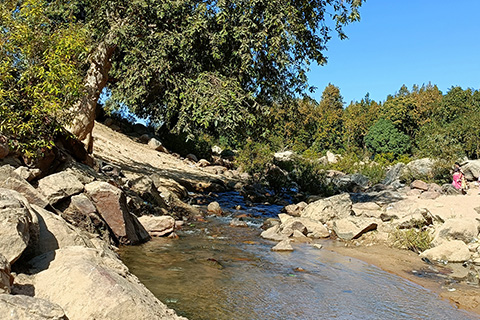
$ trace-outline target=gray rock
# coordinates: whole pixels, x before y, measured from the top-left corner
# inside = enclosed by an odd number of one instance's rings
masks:
[[[337,220],[333,222],[333,230],[338,237],[344,240],[350,240],[359,238],[363,234],[370,231],[377,229],[378,222],[374,219],[362,218],[355,218],[351,217]]]
[[[394,223],[400,229],[408,229],[415,228],[419,229],[425,226],[433,224],[432,214],[426,209],[418,209],[413,213],[403,217]]]
[[[304,217],[319,221],[322,223],[332,220],[345,218],[353,214],[352,207],[352,202],[348,193],[342,194],[319,200],[318,200],[307,205],[301,213],[301,217]]]
[[[40,169],[34,168],[29,168],[22,166],[19,167],[14,170],[15,174],[16,173],[25,180],[30,181],[40,176],[42,172],[41,171]]]
[[[144,200],[158,207],[164,208],[168,207],[164,199],[160,194],[155,185],[152,179],[147,176],[142,176],[138,178],[131,181],[131,189],[135,192]]]
[[[385,179],[382,182],[382,184],[387,185],[389,185],[395,182],[396,181],[398,181],[401,176],[403,169],[404,171],[405,166],[406,165],[402,163],[398,163],[395,165],[387,171]]]
[[[185,319],[177,316],[173,310],[169,309],[163,304],[133,275],[129,272],[127,267],[120,261],[114,252],[82,247],[69,247],[51,252],[37,257],[29,262],[36,272],[35,279],[35,297],[45,299],[61,306],[70,320],[96,319],[113,320],[148,319]]]
[[[427,158],[423,158],[421,159],[415,160],[408,163],[405,168],[411,176],[426,176],[431,174],[435,164],[434,160]]]
[[[119,189],[105,182],[95,181],[85,186],[85,190],[92,200],[96,207],[97,211],[102,217],[108,225],[120,242],[134,244],[142,242],[149,239],[150,237],[148,233],[135,216],[130,213],[127,206],[125,194]]]
[[[223,211],[221,207],[218,202],[211,202],[207,207],[208,214],[209,213],[214,214],[220,216],[223,214]]]
[[[248,226],[247,222],[242,220],[239,218],[233,218],[230,223],[229,225],[233,227],[248,227]]]
[[[198,162],[198,159],[196,155],[192,154],[187,154],[186,157],[186,159],[188,159],[194,162]]]
[[[288,236],[280,233],[281,229],[280,230],[280,225],[276,225],[262,232],[260,236],[265,239],[277,241],[282,241],[288,239]]]
[[[68,320],[63,309],[58,305],[50,302],[44,299],[22,295],[16,295],[0,294],[0,314],[3,320]]]
[[[467,245],[463,241],[457,240],[453,240],[451,241],[445,241],[440,245],[430,249],[426,250],[420,254],[420,257],[424,257],[430,260],[435,261],[442,261],[440,260],[451,262],[464,262],[470,259],[471,255]]]
[[[38,189],[41,193],[45,195],[50,204],[54,204],[61,200],[73,195],[83,192],[84,187],[83,183],[72,174],[67,172],[62,171],[45,177],[39,180],[38,185]]]
[[[477,180],[480,175],[480,159],[476,160],[470,160],[465,164],[462,165],[462,169],[464,173],[467,180]]]

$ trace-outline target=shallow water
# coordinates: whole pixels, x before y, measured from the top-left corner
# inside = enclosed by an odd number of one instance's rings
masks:
[[[182,315],[192,320],[273,319],[418,319],[480,319],[478,315],[459,310],[433,293],[411,282],[356,259],[345,257],[325,249],[317,249],[307,244],[294,245],[295,251],[290,253],[271,252],[271,247],[276,243],[259,238],[260,229],[253,225],[247,228],[230,227],[225,219],[212,218],[206,223],[199,223],[179,232],[181,238],[174,240],[157,238],[143,245],[134,247],[123,247],[120,252],[122,259],[134,274],[162,301]]]

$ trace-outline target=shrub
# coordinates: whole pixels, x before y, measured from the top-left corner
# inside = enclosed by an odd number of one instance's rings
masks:
[[[243,171],[249,173],[255,181],[259,181],[263,179],[268,169],[272,165],[273,159],[273,153],[268,145],[261,143],[248,139],[245,145],[238,153],[236,159],[238,165],[242,167]]]
[[[431,248],[431,245],[433,238],[429,231],[427,230],[410,229],[404,230],[398,229],[391,234],[392,245],[397,248],[410,250],[419,253]]]
[[[375,154],[388,153],[392,153],[395,158],[409,152],[410,148],[410,138],[406,135],[395,128],[394,124],[390,120],[380,119],[370,129],[364,139],[365,144],[369,151]]]

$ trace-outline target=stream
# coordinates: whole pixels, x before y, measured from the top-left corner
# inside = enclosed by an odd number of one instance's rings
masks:
[[[187,225],[178,231],[179,239],[156,238],[142,245],[121,247],[120,257],[133,273],[162,301],[179,314],[193,320],[303,319],[480,319],[478,315],[458,309],[436,295],[420,286],[359,260],[343,256],[328,250],[316,248],[308,244],[294,244],[294,252],[273,252],[269,249],[277,243],[260,238],[263,217],[277,215],[280,206],[264,206],[259,208],[248,208],[245,213],[249,213],[248,227],[232,227],[228,224],[231,218],[210,217],[203,221]],[[229,194],[219,200],[223,208],[232,208],[238,205],[238,196]]]

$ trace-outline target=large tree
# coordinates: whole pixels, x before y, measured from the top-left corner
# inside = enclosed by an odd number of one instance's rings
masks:
[[[253,125],[258,113],[265,110],[261,107],[280,101],[285,97],[308,89],[306,73],[311,62],[322,64],[326,61],[324,51],[334,29],[344,39],[342,27],[346,24],[359,19],[358,9],[362,0],[230,0],[189,0],[167,1],[149,0],[121,1],[77,0],[74,9],[78,18],[92,29],[97,44],[91,56],[91,64],[86,82],[90,94],[79,103],[80,115],[93,115],[94,105],[105,85],[111,94],[109,102],[114,105],[125,104],[133,113],[179,131],[192,132],[197,129],[214,131],[218,128],[230,132],[240,131],[238,125]],[[93,123],[92,116],[87,116],[83,121],[77,121],[73,131],[82,138],[90,131]]]

